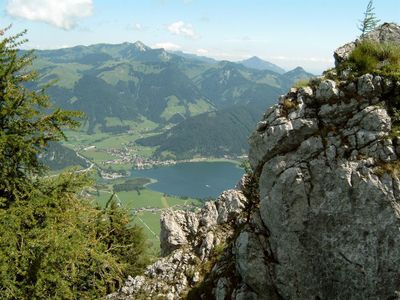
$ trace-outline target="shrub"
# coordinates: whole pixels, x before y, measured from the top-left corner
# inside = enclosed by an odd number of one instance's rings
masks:
[[[288,99],[284,99],[282,103],[282,104],[284,108],[284,109],[289,110],[294,109],[298,105],[294,100]]]
[[[366,73],[377,74],[395,77],[396,78],[400,78],[400,44],[392,43],[380,43],[369,40],[362,40],[349,55],[348,61],[344,63],[343,68],[348,69],[356,75],[361,75]]]

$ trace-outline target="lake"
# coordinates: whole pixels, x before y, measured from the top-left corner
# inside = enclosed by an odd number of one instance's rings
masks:
[[[236,164],[228,162],[192,162],[188,163],[181,163],[174,165],[142,170],[132,170],[132,177],[143,177],[155,179],[157,182],[147,185],[150,189],[171,195],[192,197],[193,198],[215,198],[223,191],[234,187],[244,173],[243,169],[239,168]]]

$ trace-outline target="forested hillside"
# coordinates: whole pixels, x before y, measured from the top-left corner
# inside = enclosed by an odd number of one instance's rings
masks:
[[[41,73],[40,82],[44,83],[50,80],[55,80],[55,85],[49,89],[49,93],[55,104],[67,109],[77,109],[86,113],[88,124],[87,130],[93,131],[98,124],[105,125],[108,118],[118,118],[122,120],[138,119],[139,115],[158,123],[167,124],[177,112],[185,118],[220,108],[240,104],[266,103],[285,91],[293,83],[291,79],[273,71],[251,69],[237,63],[202,60],[190,55],[183,56],[167,52],[162,49],[152,49],[139,42],[133,44],[127,43],[115,45],[101,44],[55,50],[37,51],[38,60],[34,63]]]
[[[260,117],[262,113],[261,108],[250,106],[238,106],[240,105],[213,112],[205,113],[191,118],[184,121],[162,134],[142,139],[137,140],[137,143],[145,146],[158,147],[154,155],[155,157],[165,159],[188,159],[196,156],[205,157],[222,157],[225,155],[242,155],[248,152],[248,148],[247,139],[254,128],[254,125]]]
[[[266,68],[248,68],[242,64],[215,60],[179,52],[173,53],[160,49],[153,49],[140,42],[117,44],[100,44],[53,50],[35,51],[38,58],[34,63],[40,74],[36,86],[53,82],[48,91],[52,103],[65,109],[79,110],[85,113],[81,132],[90,135],[101,134],[102,136],[123,135],[125,140],[129,132],[138,132],[138,127],[151,129],[155,132],[139,130],[140,143],[136,143],[137,138],[127,138],[135,145],[152,145],[154,157],[159,158],[171,157],[178,158],[189,158],[194,155],[215,156],[244,154],[247,150],[247,135],[254,126],[259,116],[255,113],[270,105],[296,81],[311,76],[302,69],[284,73],[278,68],[276,72]],[[229,133],[240,132],[235,139],[229,137]],[[196,135],[201,141],[201,146],[197,143],[192,143]],[[207,141],[207,132],[212,132]],[[81,146],[77,144],[73,149],[77,149]],[[265,67],[269,62],[262,61]],[[188,134],[193,129],[193,135]],[[153,135],[157,136],[145,139]]]

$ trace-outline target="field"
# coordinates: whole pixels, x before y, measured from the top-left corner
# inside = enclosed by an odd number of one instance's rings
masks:
[[[133,223],[142,227],[145,229],[146,236],[149,242],[151,243],[152,247],[156,253],[159,253],[160,247],[160,242],[159,238],[160,232],[160,213],[154,212],[143,211],[139,212],[133,216]]]
[[[156,124],[148,120],[142,120],[141,122],[129,121],[122,121],[116,118],[106,118],[107,126],[129,126],[129,131],[121,133],[102,132],[98,129],[92,134],[88,134],[83,131],[76,132],[70,131],[65,132],[68,138],[64,145],[75,150],[80,155],[84,157],[101,169],[105,170],[118,171],[123,170],[130,171],[133,167],[131,158],[137,156],[145,159],[150,157],[157,148],[145,147],[133,143],[139,138],[152,135],[157,134]],[[124,207],[130,211],[132,215],[132,223],[142,226],[147,237],[152,244],[152,248],[157,254],[159,251],[160,219],[161,211],[168,208],[179,209],[191,209],[202,205],[201,201],[194,199],[189,199],[166,195],[143,187],[145,182],[136,187],[131,181],[128,185],[127,178],[116,178],[107,180],[97,177],[97,183],[96,188],[92,192],[93,198],[98,206],[104,207],[111,196],[114,189],[118,191],[115,195],[115,199]],[[203,158],[196,158],[192,161],[204,161]],[[221,161],[219,158],[211,161]],[[170,105],[174,104],[173,98]],[[131,188],[125,189],[126,185]],[[191,108],[195,110],[196,106]]]
[[[150,157],[157,148],[141,146],[133,143],[139,138],[160,133],[156,130],[157,124],[145,119],[138,121],[122,121],[116,118],[106,118],[106,126],[129,126],[129,130],[122,133],[118,133],[102,132],[97,128],[93,134],[87,134],[83,129],[78,132],[67,130],[66,133],[68,140],[62,144],[68,147],[75,150],[77,153],[104,170],[118,171],[123,170],[129,171],[133,167],[132,163],[129,159],[135,156],[145,159]],[[132,215],[132,223],[143,227],[146,235],[152,245],[154,252],[159,253],[160,217],[162,210],[169,208],[178,209],[191,209],[202,205],[201,201],[194,199],[189,199],[170,196],[139,186],[138,189],[126,191],[122,189],[115,194],[115,198],[124,207],[130,211]],[[96,188],[91,193],[96,204],[103,208],[113,193],[113,186],[121,185],[126,183],[126,178],[122,178],[109,180],[105,180],[98,177]],[[175,103],[172,98],[171,105]],[[196,106],[191,108],[196,110]]]
[[[76,131],[66,130],[65,132],[68,139],[62,145],[74,150],[81,155],[86,158],[91,162],[104,169],[111,169],[116,171],[123,170],[130,170],[132,167],[132,163],[127,163],[126,160],[134,156],[146,159],[152,156],[156,149],[153,147],[145,147],[134,143],[137,139],[154,135],[161,132],[154,131],[157,126],[155,123],[144,118],[136,121],[122,121],[116,118],[107,118],[106,123],[107,126],[129,126],[129,130],[121,133],[106,132],[102,132],[97,128],[93,134],[88,134],[85,130],[85,126],[82,127],[80,131]]]
[[[132,212],[132,222],[143,227],[146,235],[152,245],[154,250],[158,252],[159,248],[160,220],[160,215],[162,210],[168,208],[182,208],[182,205],[202,206],[202,202],[195,199],[184,199],[176,197],[166,196],[161,193],[146,189],[142,189],[139,194],[137,191],[123,192],[116,193],[116,200],[120,202],[122,206]],[[108,190],[99,190],[99,195],[94,195],[98,205],[104,208],[112,193]]]

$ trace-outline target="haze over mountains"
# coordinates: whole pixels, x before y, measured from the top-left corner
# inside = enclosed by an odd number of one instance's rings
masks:
[[[63,108],[83,111],[87,115],[84,129],[87,133],[106,132],[116,134],[127,131],[140,122],[150,121],[158,124],[160,136],[140,140],[140,143],[158,147],[157,155],[162,156],[161,148],[176,157],[189,157],[195,155],[240,155],[247,151],[247,136],[264,109],[274,103],[279,95],[283,94],[294,82],[301,78],[309,78],[313,75],[300,68],[287,72],[273,64],[254,57],[238,63],[220,61],[181,52],[168,52],[163,49],[153,49],[140,42],[117,44],[100,44],[53,50],[36,50],[37,60],[34,66],[40,73],[39,85],[55,79],[55,84],[47,91],[55,104]],[[206,137],[211,130],[213,134],[213,140],[207,147],[200,147],[192,141],[201,136]],[[229,141],[223,135],[230,131],[243,132],[239,140]],[[189,146],[175,147],[184,144]],[[170,128],[166,133],[164,128]]]

